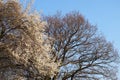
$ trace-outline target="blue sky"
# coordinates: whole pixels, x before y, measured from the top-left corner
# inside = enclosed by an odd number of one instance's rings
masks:
[[[120,30],[119,32],[120,28],[120,0],[35,0],[35,4],[34,6],[38,11],[42,11],[43,14],[48,15],[52,15],[56,13],[56,11],[62,11],[63,14],[67,13],[71,11],[78,11],[87,19],[88,19],[91,24],[96,25],[97,25],[99,31],[105,36],[107,40],[113,42],[114,46],[120,51],[120,39],[119,34],[120,36]],[[119,77],[120,75],[120,70],[118,75]],[[120,80],[120,77],[119,78]]]

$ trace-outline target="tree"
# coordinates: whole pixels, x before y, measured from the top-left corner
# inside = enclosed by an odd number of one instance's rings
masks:
[[[46,24],[45,22],[41,21],[41,19],[38,13],[36,12],[30,13],[22,8],[22,6],[18,0],[4,0],[0,1],[0,80],[47,80],[52,76],[56,74],[58,70],[58,64],[54,62],[50,54],[51,50],[49,43],[50,43],[47,38],[49,38],[43,33],[44,31],[44,27]]]
[[[50,16],[45,16],[44,19],[47,23],[46,29],[45,31],[47,34],[49,36],[55,39],[51,42],[51,46],[53,47],[53,50],[51,54],[53,54],[55,59],[55,62],[61,62],[61,64],[59,68],[60,69],[57,76],[54,76],[53,80],[94,80],[99,80],[104,79],[111,80],[115,80],[117,79],[116,74],[115,62],[117,62],[118,58],[119,58],[118,53],[114,48],[112,44],[113,43],[107,42],[103,35],[98,34],[97,29],[97,27],[92,25],[87,21],[84,18],[79,12],[74,12],[74,11],[69,13],[64,16],[58,13],[56,15]]]

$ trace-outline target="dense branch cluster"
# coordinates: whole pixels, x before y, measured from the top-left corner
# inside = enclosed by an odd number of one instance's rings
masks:
[[[78,12],[73,12],[69,13],[64,16],[60,15],[60,13],[57,14],[52,16],[47,16],[43,19],[47,20],[48,26],[46,26],[46,32],[48,35],[49,36],[54,38],[54,42],[50,44],[52,45],[54,50],[53,50],[52,54],[53,54],[56,60],[56,62],[62,61],[61,63],[60,70],[58,74],[57,79],[64,80],[70,80],[68,79],[75,80],[98,80],[102,78],[107,79],[105,78],[112,80],[116,80],[115,72],[114,61],[115,63],[117,59],[118,61],[118,54],[111,43],[107,41],[106,40],[102,35],[98,34],[97,35],[97,30],[96,26],[91,25],[89,22],[84,19],[82,15]]]

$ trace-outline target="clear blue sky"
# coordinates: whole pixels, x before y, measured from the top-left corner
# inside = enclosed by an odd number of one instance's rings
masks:
[[[120,34],[120,0],[35,0],[35,4],[34,6],[38,11],[42,11],[44,13],[42,14],[49,15],[47,14],[51,15],[56,13],[56,11],[62,11],[63,14],[67,13],[71,11],[78,11],[87,19],[88,19],[91,24],[96,25],[97,25],[99,31],[105,36],[107,40],[113,42],[114,46],[120,51],[120,36],[119,38]],[[118,75],[119,77],[120,75],[120,70]],[[118,70],[120,68],[119,66]],[[120,77],[119,78],[120,80]]]

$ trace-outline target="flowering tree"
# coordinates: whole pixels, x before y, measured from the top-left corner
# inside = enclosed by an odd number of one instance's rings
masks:
[[[51,55],[50,56],[51,49],[49,44],[48,37],[43,33],[44,31],[45,22],[41,21],[39,14],[37,12],[31,13],[26,12],[28,11],[23,10],[21,5],[19,1],[15,0],[4,0],[0,1],[0,79],[9,80],[23,80],[30,79],[34,80],[40,79],[38,80],[46,79],[48,80],[49,78],[57,73],[58,69],[58,64],[54,62]]]

